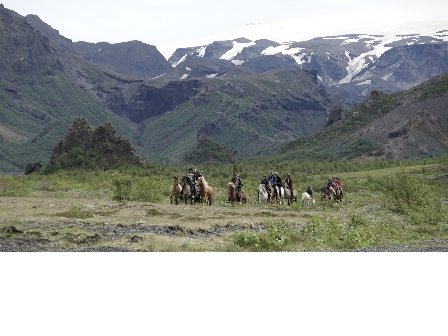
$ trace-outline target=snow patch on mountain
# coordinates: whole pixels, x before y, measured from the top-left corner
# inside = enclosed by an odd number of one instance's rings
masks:
[[[350,83],[355,76],[361,72],[364,68],[368,67],[369,63],[366,64],[366,58],[370,60],[369,56],[374,56],[378,58],[384,53],[393,48],[385,46],[394,42],[399,41],[404,38],[401,36],[382,36],[360,35],[359,38],[362,39],[370,38],[374,39],[368,42],[374,48],[370,51],[362,54],[352,59],[348,50],[344,51],[349,60],[346,68],[348,73],[345,77],[338,82],[339,85],[342,84]],[[372,45],[375,43],[379,43],[380,44]]]
[[[172,67],[176,67],[176,66],[184,61],[185,61],[186,57],[187,59],[188,54],[185,54],[180,60],[172,65]]]
[[[223,55],[220,58],[220,59],[231,60],[239,54],[244,48],[255,45],[257,43],[253,42],[242,43],[234,41],[233,42],[233,48],[229,50]]]
[[[366,81],[356,84],[357,85],[370,85],[371,84],[371,80],[366,80]]]
[[[389,73],[388,75],[381,77],[383,80],[388,81],[388,80],[393,74],[393,72]]]
[[[205,55],[206,46],[204,47],[202,47],[197,50],[198,54],[198,57],[204,57]]]
[[[238,66],[242,65],[245,61],[243,60],[234,60],[230,61],[235,65]]]

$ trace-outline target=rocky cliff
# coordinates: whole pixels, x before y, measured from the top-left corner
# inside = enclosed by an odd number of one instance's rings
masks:
[[[49,171],[60,169],[87,168],[115,168],[127,165],[133,165],[145,167],[147,163],[135,153],[135,150],[130,142],[119,135],[111,123],[107,123],[103,126],[93,129],[85,117],[80,117],[75,119],[69,127],[67,134],[57,143],[53,150],[50,161],[43,169]]]

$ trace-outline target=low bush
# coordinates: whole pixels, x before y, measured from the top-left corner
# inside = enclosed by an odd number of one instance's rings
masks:
[[[402,169],[394,176],[390,177],[385,180],[385,192],[389,206],[392,210],[402,214],[407,213],[411,210],[417,210],[421,207],[425,207],[431,204],[431,190],[425,185],[423,181],[418,179],[408,171]]]
[[[248,232],[241,231],[237,231],[233,236],[233,240],[234,244],[235,245],[239,247],[244,248],[258,247],[260,243],[260,239],[259,238],[256,234]]]
[[[162,201],[167,196],[169,191],[168,187],[163,187],[169,184],[169,181],[161,180],[161,178],[155,176],[150,173],[146,176],[133,176],[129,174],[124,174],[114,173],[112,176],[112,183],[113,187],[112,192],[112,198],[115,200],[142,201],[151,201],[155,202]]]
[[[29,186],[26,179],[20,179],[13,177],[0,175],[0,196],[29,196]]]

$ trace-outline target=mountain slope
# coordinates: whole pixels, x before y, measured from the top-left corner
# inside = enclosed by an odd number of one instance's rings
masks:
[[[190,83],[195,86],[196,93],[186,101],[156,118],[151,118],[144,121],[145,129],[141,138],[142,146],[167,156],[173,160],[179,159],[194,146],[198,135],[203,131],[213,140],[233,151],[237,150],[242,156],[262,156],[271,154],[288,142],[300,135],[307,135],[317,131],[326,124],[327,116],[332,106],[339,101],[337,97],[330,95],[316,83],[316,71],[294,70],[296,71],[275,71],[258,74],[254,72],[248,73],[226,73],[227,76],[218,79],[186,80],[179,83]]]
[[[44,22],[36,15],[27,15],[23,20],[37,30],[44,36],[48,37],[51,44],[55,46],[63,49],[88,61],[99,65],[107,69],[137,78],[148,79],[161,75],[167,72],[171,71],[171,66],[155,47],[138,41],[134,41],[112,44],[105,42],[96,43],[80,42],[73,42],[69,39],[59,34],[59,32]]]
[[[130,139],[134,138],[135,132],[130,125],[105,108],[99,100],[90,95],[74,81],[70,78],[68,68],[82,79],[82,72],[76,64],[80,59],[60,49],[51,46],[47,37],[43,36],[20,18],[0,5],[0,75],[2,79],[0,86],[0,122],[2,133],[0,130],[0,169],[4,171],[13,171],[22,170],[28,161],[44,161],[49,158],[53,146],[65,132],[69,123],[76,117],[82,115],[89,117],[94,125],[104,124],[109,121],[114,123],[121,134]],[[15,137],[4,137],[6,133],[19,135]]]
[[[291,158],[299,160],[308,159],[348,159],[357,158],[361,160],[378,158],[397,159],[438,156],[448,154],[448,105],[448,73],[444,73],[411,89],[393,94],[386,94],[380,91],[373,91],[368,99],[347,113],[346,117],[310,136],[298,138],[287,145],[280,151],[279,158]]]
[[[111,44],[104,42],[98,43],[76,42],[74,45],[80,55],[86,60],[99,65],[103,67],[135,78],[150,79],[171,71],[171,66],[155,47],[138,41],[130,41],[121,43]]]

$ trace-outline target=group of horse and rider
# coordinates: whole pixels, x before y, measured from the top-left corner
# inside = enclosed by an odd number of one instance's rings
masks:
[[[207,183],[202,171],[196,169],[190,168],[188,174],[182,177],[181,183],[177,176],[173,176],[173,185],[171,188],[171,195],[170,200],[174,195],[176,204],[178,198],[184,199],[186,204],[190,199],[190,203],[202,202],[202,204],[207,204],[212,205],[213,201],[213,189]],[[277,172],[271,171],[269,175],[264,174],[259,186],[258,199],[260,205],[262,202],[273,203],[275,199],[280,205],[284,199],[287,200],[289,205],[293,202],[297,202],[297,192],[293,186],[293,182],[291,178],[291,174],[288,174],[284,182]],[[227,203],[237,203],[246,204],[247,200],[246,194],[242,191],[243,183],[240,176],[236,173],[233,173],[233,177],[228,184],[228,198]],[[323,184],[325,185],[321,189],[321,200],[326,199],[333,201],[336,200],[342,200],[343,195],[341,183],[339,177],[333,177]],[[302,201],[311,199],[314,203],[313,193],[311,186],[307,186],[307,190],[302,195]]]

